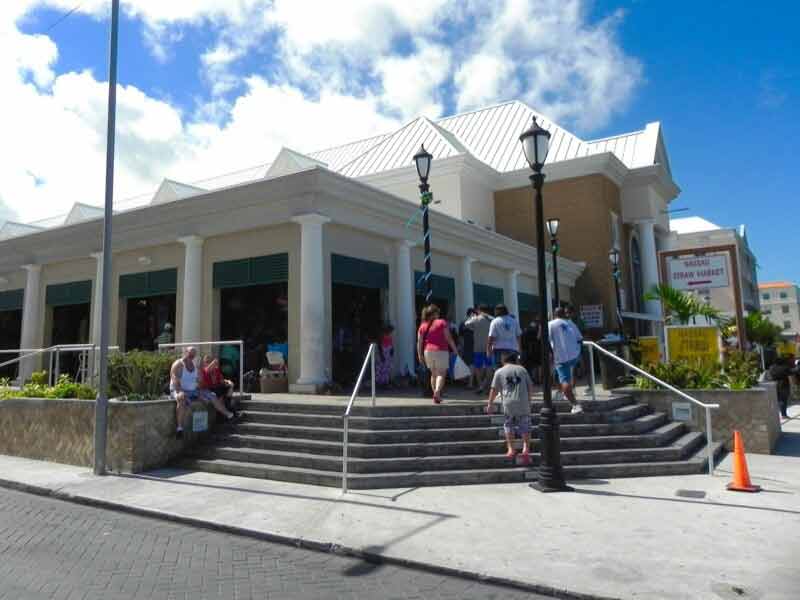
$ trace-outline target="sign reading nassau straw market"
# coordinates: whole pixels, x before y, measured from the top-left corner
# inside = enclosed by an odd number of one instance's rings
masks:
[[[665,326],[666,335],[667,361],[685,360],[689,362],[699,361],[716,363],[721,361],[721,351],[720,334],[718,328],[710,326]]]
[[[668,283],[672,288],[680,290],[691,290],[729,287],[728,264],[727,255],[707,255],[698,257],[680,258],[675,257],[667,259]]]

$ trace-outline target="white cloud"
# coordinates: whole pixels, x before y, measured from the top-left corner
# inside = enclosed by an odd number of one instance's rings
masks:
[[[117,198],[153,189],[165,175],[189,182],[271,160],[283,144],[305,152],[387,131],[416,115],[439,116],[451,106],[467,109],[513,98],[522,99],[547,116],[585,131],[602,126],[626,105],[641,77],[641,65],[622,51],[615,37],[621,14],[592,22],[580,0],[499,0],[490,4],[476,0],[351,0],[337,3],[318,0],[197,0],[188,3],[163,0],[125,0],[123,11],[142,20],[144,41],[166,70],[171,52],[188,28],[203,25],[215,33],[208,47],[200,51],[199,73],[206,85],[206,95],[198,100],[199,109],[188,116],[168,101],[155,98],[133,85],[119,89]],[[0,126],[8,143],[0,147],[0,219],[4,204],[26,220],[66,212],[75,201],[99,203],[102,199],[104,169],[106,84],[88,72],[56,73],[57,47],[49,37],[22,34],[17,27],[37,7],[46,6],[67,12],[76,0],[7,0],[0,4],[0,89],[4,89]],[[269,36],[278,34],[280,52],[262,72],[243,73],[240,60]],[[107,18],[108,0],[86,0],[78,10],[100,20]]]

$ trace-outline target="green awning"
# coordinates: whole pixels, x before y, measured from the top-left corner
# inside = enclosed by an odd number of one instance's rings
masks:
[[[92,280],[90,280],[60,284],[48,285],[46,289],[46,304],[49,306],[65,306],[91,303],[92,285]]]
[[[119,285],[119,296],[122,298],[143,298],[176,293],[177,289],[177,268],[163,270],[122,275],[120,276]]]
[[[4,291],[0,292],[0,311],[5,311],[22,310],[23,307],[24,289],[17,289],[15,290]]]
[[[333,284],[342,284],[375,289],[389,289],[389,272],[388,265],[380,263],[341,255],[331,254],[331,276]]]
[[[537,312],[540,310],[541,304],[538,296],[529,293],[519,292],[518,297],[519,308],[520,312]]]
[[[432,274],[431,278],[432,288],[432,295],[436,298],[442,298],[448,300],[451,304],[455,304],[455,280],[449,277]],[[425,290],[424,275],[424,271],[415,271],[415,286],[417,294],[424,295]]]
[[[218,262],[213,265],[213,288],[221,288],[246,287],[248,286],[287,282],[289,278],[289,260],[288,253],[277,254],[229,261]]]
[[[504,302],[504,295],[503,290],[504,289],[477,283],[472,285],[475,305],[486,304],[492,308],[493,307]]]

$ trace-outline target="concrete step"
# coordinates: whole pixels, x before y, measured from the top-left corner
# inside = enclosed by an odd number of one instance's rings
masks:
[[[348,488],[353,489],[370,489],[473,484],[504,483],[534,481],[537,476],[536,468],[516,467],[497,469],[475,469],[364,474],[355,473],[348,476]],[[341,487],[341,473],[328,471],[217,459],[201,459],[187,458],[178,462],[177,466],[188,469],[254,478],[259,478],[335,487]],[[565,478],[579,485],[581,479],[594,479],[667,475],[699,474],[706,472],[705,448],[688,460],[638,463],[563,466]],[[716,443],[712,452],[715,457],[720,454],[721,444]]]
[[[353,473],[371,473],[376,474],[393,472],[480,469],[492,469],[514,467],[513,461],[505,457],[505,447],[500,446],[494,454],[481,454],[415,457],[372,458],[368,459],[353,457],[349,458],[349,471]],[[703,435],[692,431],[671,445],[657,448],[614,449],[583,451],[562,451],[562,465],[579,465],[616,463],[677,461],[692,455],[703,442]],[[301,452],[293,452],[222,446],[207,446],[199,448],[192,454],[195,458],[210,459],[220,459],[244,462],[295,467],[324,471],[342,471],[342,457]],[[538,456],[534,455],[534,463],[538,463]]]
[[[378,458],[424,456],[438,456],[476,454],[501,454],[505,445],[499,435],[494,440],[442,442],[420,442],[385,444],[349,443],[349,451],[351,456],[362,458]],[[562,438],[561,444],[562,450],[593,450],[604,449],[649,448],[668,445],[685,432],[685,424],[672,422],[661,426],[648,433],[631,435]],[[312,439],[296,439],[288,437],[274,437],[237,433],[225,433],[214,436],[211,443],[221,446],[310,453],[341,456],[342,452],[341,440],[335,441]],[[532,441],[533,449],[538,448],[539,440],[534,437]]]
[[[502,426],[499,422],[493,426],[459,427],[416,429],[395,429],[379,430],[350,428],[350,442],[357,443],[387,444],[392,443],[491,440],[502,436]],[[233,426],[223,425],[220,430],[231,432],[271,437],[287,437],[302,439],[342,441],[342,427],[313,427],[309,425],[290,425],[270,424],[245,421]],[[565,424],[560,426],[561,438],[614,435],[639,434],[653,430],[666,422],[666,415],[662,413],[644,415],[628,421],[613,423]],[[538,434],[538,427],[534,426],[531,433],[535,438]]]
[[[493,422],[502,424],[502,414],[496,414],[491,417],[484,413],[468,415],[445,415],[401,417],[350,416],[350,427],[355,429],[374,430],[405,429],[438,429],[452,427],[468,427],[492,426]],[[337,428],[342,426],[342,415],[284,411],[278,412],[268,412],[247,410],[242,412],[244,420],[251,423]],[[625,422],[646,414],[650,411],[646,405],[632,404],[606,412],[585,412],[576,414],[564,413],[559,414],[559,421],[564,424],[583,424]],[[532,422],[537,423],[540,415],[533,413]]]

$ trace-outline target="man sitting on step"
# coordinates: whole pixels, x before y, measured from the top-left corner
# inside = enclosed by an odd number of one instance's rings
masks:
[[[212,402],[218,412],[224,415],[229,422],[234,422],[237,416],[226,408],[223,400],[207,390],[200,389],[198,385],[198,370],[194,361],[198,351],[193,347],[187,347],[184,351],[182,358],[175,361],[171,367],[170,376],[170,395],[176,402],[176,418],[177,426],[176,439],[183,439],[183,424],[191,411],[190,406],[193,401]]]

